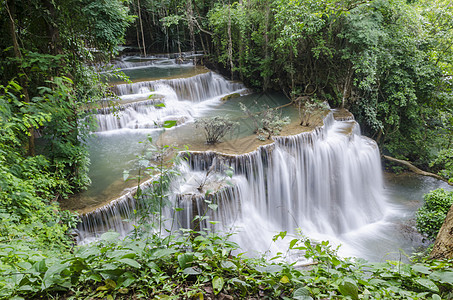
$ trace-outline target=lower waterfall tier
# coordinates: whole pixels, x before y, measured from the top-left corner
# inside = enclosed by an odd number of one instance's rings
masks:
[[[187,159],[180,168],[181,175],[173,179],[169,199],[170,206],[163,210],[168,223],[187,228],[198,228],[208,227],[214,230],[240,232],[234,237],[245,251],[261,250],[266,251],[272,236],[280,231],[295,232],[298,227],[307,236],[337,237],[360,229],[383,219],[387,206],[383,191],[382,174],[378,147],[373,141],[361,136],[357,123],[351,120],[335,121],[331,112],[324,120],[324,125],[313,131],[285,137],[274,137],[274,143],[262,146],[250,153],[239,155],[229,155],[213,152],[193,152],[181,154]],[[81,242],[85,242],[109,229],[118,231],[125,235],[132,228],[132,224],[124,222],[123,219],[134,220],[134,208],[139,207],[141,199],[136,200],[131,193],[110,205],[83,216],[83,222],[79,227]],[[233,170],[234,175],[229,179],[222,174],[229,169]],[[203,217],[203,222],[192,222],[197,215]],[[208,190],[215,182],[220,183],[212,191]],[[173,208],[178,208],[178,212],[174,215]],[[229,185],[221,184],[229,180]],[[205,220],[217,221],[211,223]]]

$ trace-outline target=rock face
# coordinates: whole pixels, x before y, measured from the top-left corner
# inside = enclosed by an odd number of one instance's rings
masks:
[[[449,259],[453,258],[453,205],[449,210],[446,219],[441,228],[438,234],[435,242],[434,247],[430,255],[431,259]]]

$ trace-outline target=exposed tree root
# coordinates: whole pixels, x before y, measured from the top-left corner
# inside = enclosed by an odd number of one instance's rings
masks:
[[[451,185],[453,185],[453,184],[449,182],[444,178],[436,174],[424,171],[418,168],[409,162],[407,161],[397,159],[389,156],[383,155],[382,156],[382,157],[392,162],[398,163],[405,166],[411,171],[417,174],[425,176],[429,176],[446,182]]]

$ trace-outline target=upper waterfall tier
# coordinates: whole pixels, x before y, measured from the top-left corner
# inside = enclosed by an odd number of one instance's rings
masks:
[[[210,99],[214,97],[230,93],[244,88],[243,84],[234,82],[230,82],[226,80],[221,76],[212,72],[207,73],[187,78],[169,79],[171,80],[164,79],[153,81],[147,81],[128,84],[122,84],[116,85],[113,89],[116,94],[120,96],[135,94],[153,93],[159,86],[166,85],[171,87],[175,92],[179,100],[187,100],[195,102],[199,102]]]
[[[170,119],[175,120],[180,124],[192,119],[195,113],[193,102],[201,105],[204,101],[215,99],[231,93],[243,90],[244,86],[240,83],[229,82],[219,75],[211,72],[206,73],[187,78],[171,79],[165,79],[117,85],[113,87],[122,100],[112,108],[104,108],[98,111],[95,117],[99,126],[97,131],[108,131],[125,128],[132,129],[145,129],[161,127],[163,122]],[[163,103],[166,106],[155,106],[159,103]]]

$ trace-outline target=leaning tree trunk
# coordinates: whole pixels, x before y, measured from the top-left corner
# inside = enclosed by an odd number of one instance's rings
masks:
[[[430,255],[430,258],[435,259],[453,259],[453,205],[452,205],[442,226],[438,234],[435,242],[434,247]]]

